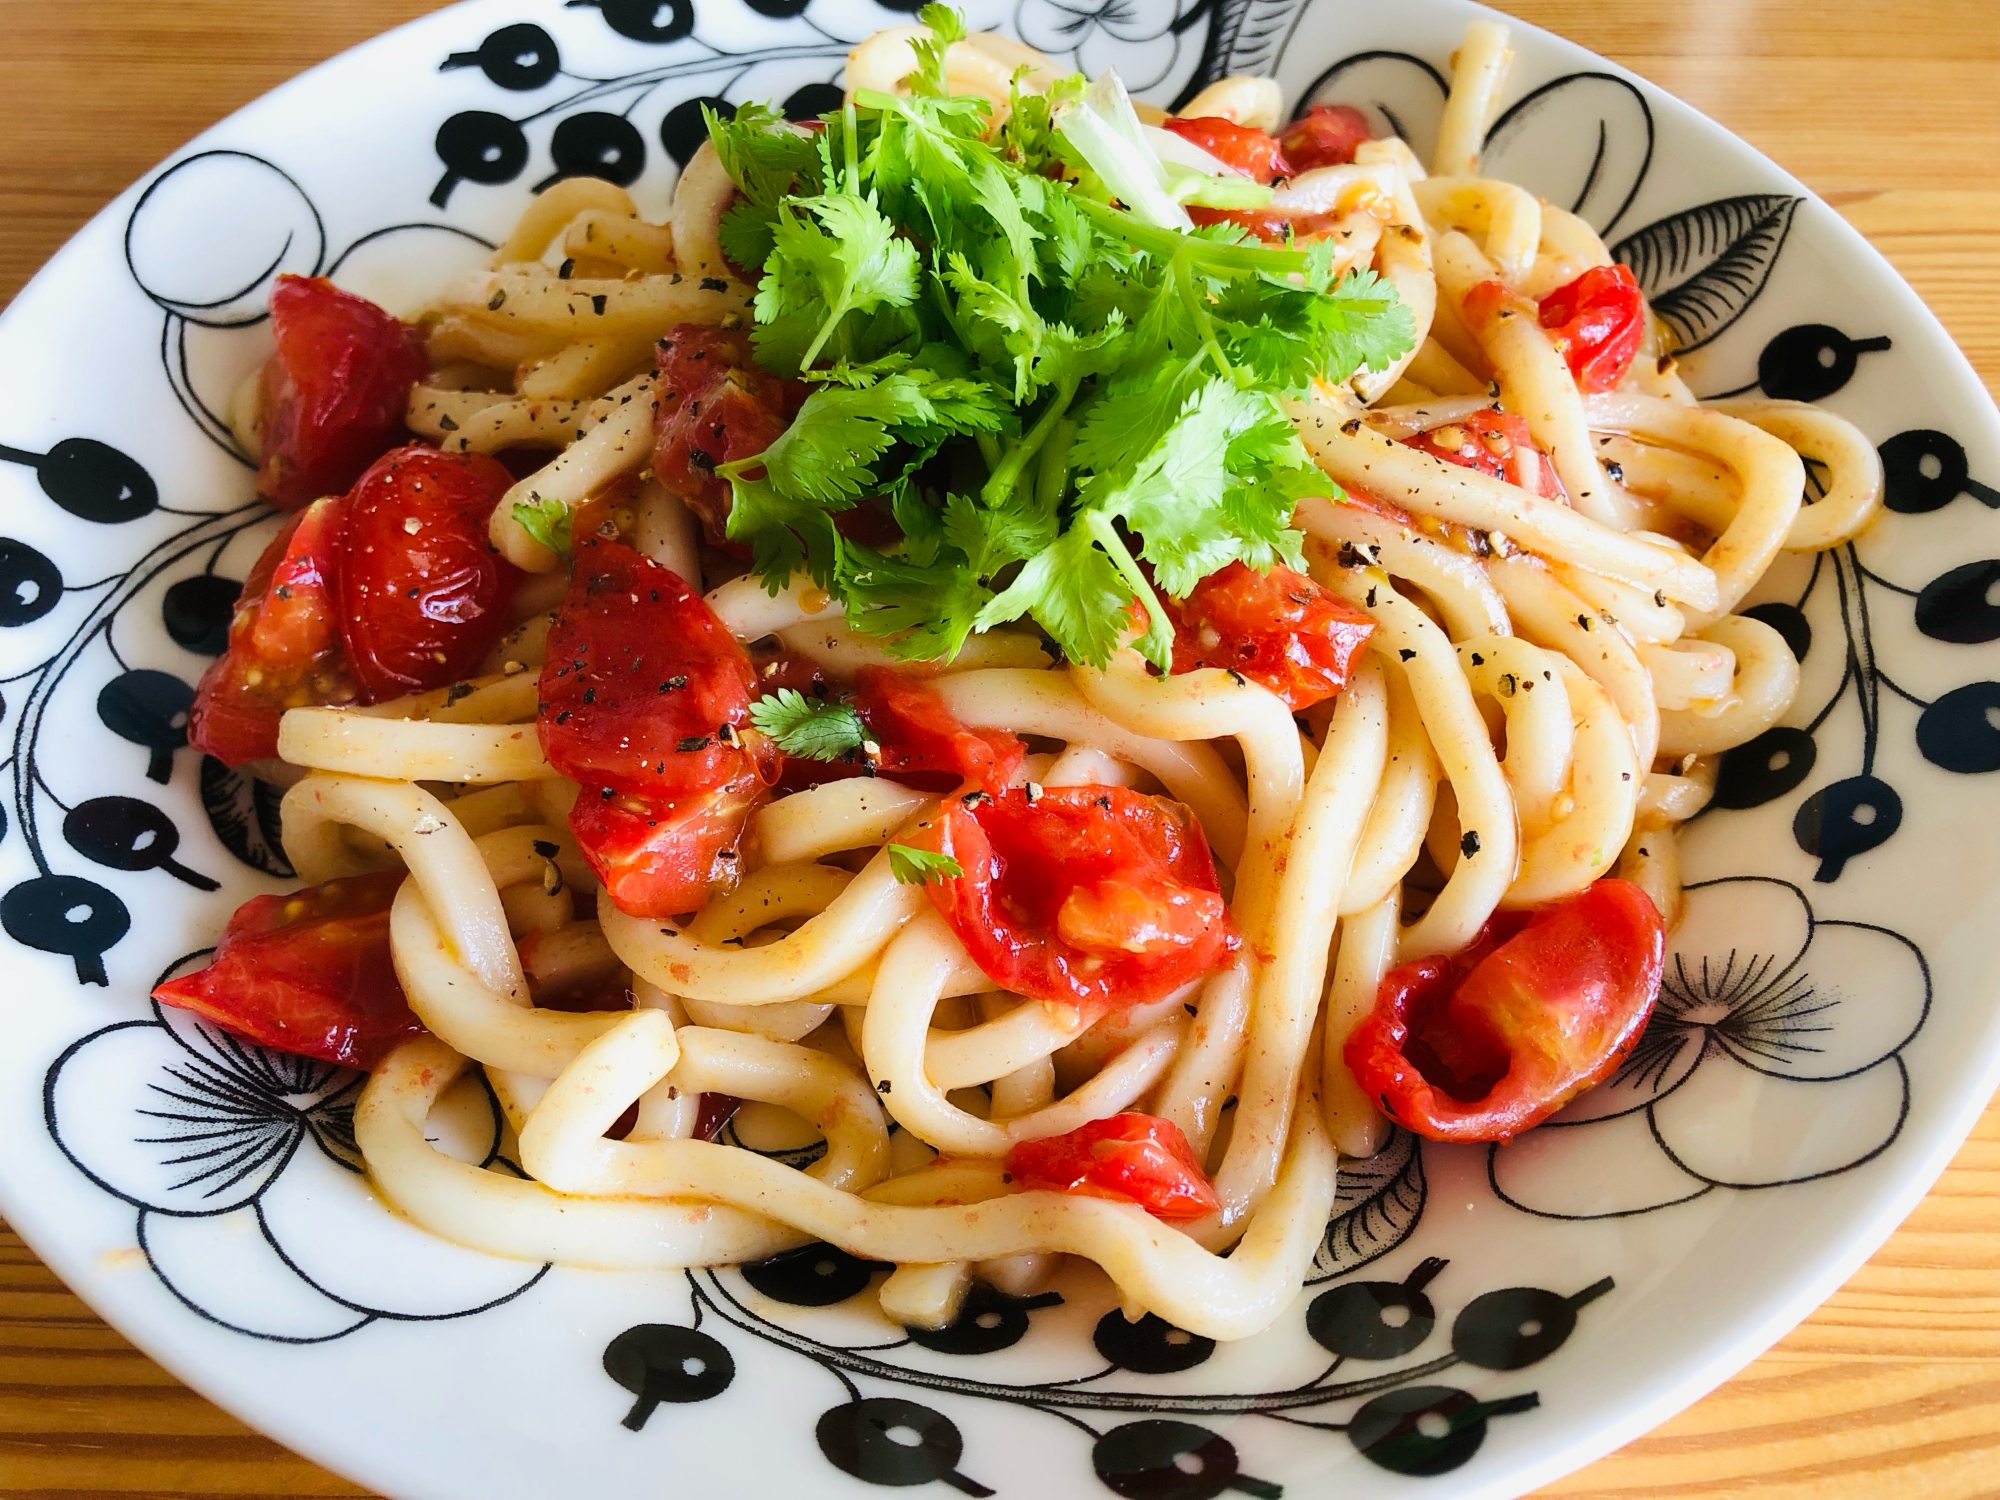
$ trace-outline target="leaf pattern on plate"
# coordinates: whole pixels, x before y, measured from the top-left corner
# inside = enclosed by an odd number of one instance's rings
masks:
[[[1701,347],[1727,329],[1762,291],[1785,240],[1801,198],[1783,194],[1755,194],[1710,201],[1647,225],[1611,248],[1615,259],[1631,268],[1655,311],[1675,332],[1681,352]]]
[[[250,867],[280,878],[293,878],[296,874],[282,848],[279,814],[282,789],[228,767],[212,756],[204,757],[199,775],[202,804],[216,835],[231,854]]]
[[[1426,1189],[1421,1154],[1415,1135],[1396,1128],[1381,1151],[1366,1160],[1342,1161],[1333,1214],[1307,1279],[1313,1285],[1351,1272],[1393,1251],[1415,1229],[1424,1208]]]

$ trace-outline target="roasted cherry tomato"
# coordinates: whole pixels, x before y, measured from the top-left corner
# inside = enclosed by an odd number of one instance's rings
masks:
[[[1027,749],[1019,738],[1004,731],[971,729],[958,720],[932,686],[918,678],[880,667],[864,669],[858,676],[855,704],[879,749],[874,766],[879,773],[925,790],[948,791],[969,780],[994,792],[1006,786],[1022,763]]]
[[[1565,358],[1581,391],[1594,392],[1610,391],[1622,380],[1638,349],[1644,329],[1642,292],[1630,268],[1620,264],[1593,268],[1539,300],[1539,321]]]
[[[349,669],[341,639],[338,601],[344,506],[339,496],[319,500],[286,523],[254,565],[239,597],[226,651],[203,673],[189,717],[189,743],[231,766],[276,755],[280,716],[287,707],[358,702],[365,696]]]
[[[1358,146],[1372,137],[1366,116],[1352,105],[1314,105],[1308,112],[1285,127],[1278,136],[1278,143],[1292,174],[1298,174],[1315,168],[1353,162]]]
[[[660,396],[653,470],[655,478],[700,517],[710,543],[741,552],[725,535],[732,498],[729,483],[715,474],[716,466],[760,454],[785,430],[803,398],[797,383],[782,380],[755,367],[748,334],[704,325],[680,324],[660,341],[657,362]]]
[[[1427,429],[1403,440],[1406,444],[1444,460],[1498,478],[1550,500],[1566,501],[1566,493],[1546,454],[1533,442],[1526,419],[1516,414],[1482,410],[1473,416]]]
[[[1425,958],[1389,971],[1381,983],[1374,1008],[1349,1035],[1343,1055],[1357,1082],[1391,1119],[1428,1138],[1451,1141],[1505,1141],[1547,1118],[1571,1099],[1611,1075],[1637,1044],[1658,996],[1663,970],[1665,929],[1650,899],[1638,885],[1611,877],[1509,924],[1462,956]]]
[[[427,370],[421,335],[372,303],[339,289],[326,279],[285,274],[278,276],[268,304],[277,350],[261,374],[259,492],[283,508],[294,508],[326,495],[344,493],[368,464],[403,438],[409,392]]]
[[[747,756],[733,778],[707,791],[688,793],[672,800],[619,793],[609,788],[585,791],[571,810],[570,825],[583,855],[620,910],[638,917],[665,918],[699,910],[716,890],[734,884],[738,873],[736,846],[752,809],[764,796],[766,785]]]
[[[1195,1219],[1220,1208],[1219,1199],[1180,1128],[1166,1119],[1139,1113],[1125,1113],[1088,1123],[1066,1134],[1021,1142],[1009,1151],[1005,1168],[1022,1187],[1134,1202],[1156,1217],[1167,1220]]]
[[[1276,693],[1295,712],[1338,694],[1346,685],[1353,663],[1375,628],[1370,617],[1341,601],[1309,577],[1278,564],[1262,575],[1238,561],[1202,579],[1185,600],[1165,604],[1175,627],[1173,671],[1179,674],[1202,666],[1234,670]]]
[[[1157,999],[1218,967],[1240,943],[1229,918],[1205,836],[1191,814],[1178,803],[1117,787],[1073,786],[972,793],[947,800],[918,840],[956,860],[964,875],[928,884],[927,893],[980,968],[1004,989],[1032,998],[1079,1004],[1098,1011]]]
[[[363,474],[347,498],[340,591],[343,624],[351,668],[371,698],[385,699],[451,681],[468,673],[505,630],[507,607],[521,574],[489,544],[487,526],[491,512],[513,482],[507,470],[491,458],[475,454],[445,454],[413,444],[383,456]]]
[[[152,992],[158,1001],[191,1010],[236,1036],[283,1051],[356,1068],[371,1068],[400,1041],[422,1031],[395,974],[390,950],[390,905],[405,876],[401,870],[335,880],[287,895],[260,895],[241,906],[231,918],[207,968],[163,982]]]
[[[1233,224],[1268,242],[1306,241],[1333,230],[1339,222],[1338,214],[1316,212],[1292,212],[1278,209],[1220,210],[1190,204],[1186,211],[1196,225]]]
[[[1201,148],[1227,165],[1263,184],[1269,184],[1276,178],[1291,175],[1292,170],[1280,150],[1278,141],[1266,132],[1221,117],[1203,116],[1190,118],[1169,118],[1161,122],[1163,128]]]

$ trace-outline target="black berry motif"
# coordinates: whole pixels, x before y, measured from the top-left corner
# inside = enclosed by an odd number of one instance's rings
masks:
[[[13,539],[0,538],[0,627],[17,627],[29,624],[47,614],[60,600],[64,587],[62,576],[55,564],[33,547]]]
[[[170,638],[183,648],[203,655],[220,656],[227,647],[228,632],[241,586],[238,581],[209,574],[200,574],[178,580],[168,588],[162,602],[162,620]]]
[[[101,524],[123,524],[150,513],[158,503],[157,487],[148,472],[129,456],[93,438],[67,438],[57,442],[44,456],[0,443],[0,460],[33,468],[42,491],[61,508],[83,520]]]
[[[1917,722],[1916,737],[1919,750],[1933,764],[1964,775],[2000,771],[2000,682],[1975,682],[1949,692],[1924,708]]]
[[[1962,494],[1969,494],[1989,508],[2000,508],[2000,490],[1972,479],[1963,446],[1946,434],[1925,428],[1897,433],[1879,446],[1884,469],[1884,506],[1891,511],[1903,514],[1921,514],[1939,509]]]
[[[1934,639],[1957,644],[1983,644],[2000,638],[2000,560],[1989,559],[1958,566],[1932,580],[1918,593],[1914,609],[1914,622],[1923,634]]]
[[[1282,1486],[1240,1473],[1237,1450],[1226,1439],[1196,1424],[1162,1419],[1144,1419],[1113,1428],[1094,1443],[1091,1457],[1096,1473],[1106,1486],[1128,1500],[1209,1500],[1229,1489],[1268,1500],[1277,1500],[1283,1493]]]
[[[866,1288],[875,1272],[891,1268],[857,1258],[821,1241],[740,1267],[745,1280],[757,1291],[774,1300],[794,1306],[821,1307],[843,1302]]]
[[[1520,1287],[1491,1291],[1476,1298],[1457,1315],[1452,1327],[1453,1352],[1467,1363],[1491,1370],[1512,1371],[1537,1362],[1558,1350],[1575,1328],[1577,1311],[1613,1289],[1613,1281],[1607,1277],[1566,1298],[1545,1289]]]
[[[797,89],[787,97],[782,106],[785,117],[793,121],[811,120],[841,107],[844,97],[843,91],[831,83],[808,83]]]
[[[542,27],[526,22],[502,27],[487,36],[476,51],[451,54],[440,65],[440,71],[477,66],[493,84],[512,91],[530,91],[542,87],[557,75],[562,64],[555,40]]]
[[[663,44],[679,40],[691,34],[695,21],[695,10],[692,0],[566,0],[570,8],[596,8],[601,11],[608,26],[619,35],[643,43]]]
[[[1800,806],[1793,820],[1793,834],[1801,850],[1821,860],[1813,878],[1818,882],[1837,881],[1848,860],[1881,846],[1897,831],[1902,819],[1902,801],[1892,787],[1878,777],[1866,773],[1834,782],[1810,795]],[[1924,745],[1919,721],[1919,746]]]
[[[1030,1327],[1029,1311],[1063,1303],[1060,1293],[1047,1292],[1025,1297],[1008,1296],[980,1281],[969,1290],[959,1313],[952,1323],[941,1329],[906,1328],[909,1337],[922,1347],[948,1354],[978,1355],[996,1352],[1018,1343]]]
[[[1374,1281],[1345,1283],[1317,1296],[1307,1311],[1307,1329],[1314,1340],[1333,1354],[1365,1360],[1388,1360],[1402,1357],[1422,1345],[1435,1327],[1435,1308],[1423,1290],[1448,1263],[1433,1257],[1419,1263],[1401,1283]]]
[[[12,887],[0,901],[0,926],[16,941],[40,950],[73,958],[79,983],[107,986],[109,982],[102,955],[125,935],[131,924],[128,910],[115,894],[88,879],[46,872]]]
[[[1780,725],[1722,754],[1712,804],[1723,809],[1748,809],[1772,801],[1799,786],[1811,772],[1817,756],[1817,746],[1810,731]]]
[[[1886,337],[1852,338],[1830,325],[1810,324],[1789,328],[1768,341],[1758,361],[1758,382],[1765,394],[1775,399],[1817,401],[1842,389],[1854,375],[1860,354],[1889,350],[1892,341]]]
[[[550,152],[555,171],[535,186],[538,193],[564,177],[589,176],[606,179],[621,186],[628,186],[644,172],[646,145],[637,128],[620,115],[591,110],[566,117],[556,127],[551,140]]]
[[[1206,1361],[1216,1349],[1216,1340],[1181,1329],[1150,1312],[1135,1322],[1127,1319],[1121,1309],[1113,1309],[1101,1318],[1092,1334],[1095,1348],[1114,1366],[1142,1374],[1168,1374],[1190,1369]]]
[[[1793,605],[1781,602],[1768,602],[1744,609],[1739,613],[1768,625],[1779,633],[1796,659],[1802,662],[1809,653],[1812,640],[1811,627],[1801,610]]]
[[[448,117],[439,128],[435,140],[436,154],[447,170],[430,195],[430,202],[444,209],[455,186],[461,181],[492,185],[510,181],[519,175],[528,160],[528,143],[520,126],[508,117],[484,110],[467,110]]]
[[[661,145],[678,167],[684,168],[707,139],[707,131],[703,110],[705,106],[724,119],[733,119],[735,104],[719,96],[702,95],[685,100],[669,109],[662,118],[658,132]]]
[[[197,890],[217,890],[219,882],[174,860],[181,836],[169,816],[151,804],[131,797],[107,796],[87,800],[68,812],[63,825],[64,838],[74,849],[101,866],[128,871],[163,870]]]
[[[995,1491],[956,1470],[965,1444],[957,1426],[936,1410],[898,1397],[856,1399],[826,1411],[816,1424],[816,1438],[823,1454],[835,1467],[868,1483],[894,1487],[915,1486],[941,1480],[967,1495],[984,1497]]]
[[[639,1431],[660,1403],[686,1404],[709,1400],[726,1389],[735,1377],[735,1361],[725,1345],[700,1330],[668,1324],[643,1324],[625,1330],[607,1346],[603,1358],[605,1373],[637,1398],[622,1422],[630,1430]]]
[[[1489,1418],[1532,1410],[1540,1403],[1537,1394],[1529,1393],[1496,1401],[1479,1401],[1463,1390],[1441,1386],[1415,1386],[1385,1394],[1362,1406],[1349,1425],[1348,1434],[1358,1451],[1382,1468],[1416,1478],[1444,1474],[1470,1461],[1482,1443]]]
[[[194,700],[194,688],[171,674],[150,669],[132,669],[111,680],[98,694],[97,711],[100,721],[117,736],[150,751],[147,774],[155,782],[166,784],[171,778],[173,754],[187,744],[188,715]]]

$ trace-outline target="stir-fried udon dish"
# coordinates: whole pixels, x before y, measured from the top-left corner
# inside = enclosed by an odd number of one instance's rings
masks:
[[[1846,422],[1788,401],[1697,402],[1635,280],[1582,220],[1480,170],[1478,150],[1509,67],[1503,28],[1469,28],[1431,161],[1337,105],[1287,120],[1273,81],[1227,78],[1171,116],[935,7],[855,48],[841,109],[801,122],[755,104],[715,113],[659,224],[612,183],[576,176],[544,188],[494,255],[406,322],[323,279],[279,277],[269,308],[277,349],[231,408],[283,525],[254,568],[190,717],[198,748],[285,788],[282,841],[303,886],[242,905],[204,966],[156,993],[253,1042],[369,1071],[354,1126],[373,1189],[410,1221],[482,1252],[612,1269],[740,1265],[820,1240],[873,1263],[883,1312],[913,1327],[950,1323],[975,1281],[1023,1294],[1071,1260],[1099,1267],[1125,1308],[1216,1339],[1255,1334],[1291,1303],[1329,1220],[1339,1161],[1379,1150],[1392,1126],[1454,1143],[1511,1139],[1617,1073],[1646,1027],[1681,901],[1676,830],[1709,800],[1719,753],[1770,729],[1792,704],[1799,666],[1776,630],[1736,610],[1775,558],[1852,537],[1880,506],[1879,459]],[[432,1108],[479,1072],[504,1111],[521,1176],[464,1163],[426,1139]]]

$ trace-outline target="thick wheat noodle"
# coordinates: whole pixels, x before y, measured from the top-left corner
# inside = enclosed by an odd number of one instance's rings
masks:
[[[1565,210],[1543,202],[1538,252],[1532,264],[1514,280],[1515,288],[1531,299],[1538,300],[1593,268],[1612,265],[1612,257],[1598,234],[1586,221]]]
[[[1322,1103],[1327,1131],[1340,1155],[1365,1158],[1376,1154],[1386,1142],[1390,1126],[1375,1100],[1366,1096],[1345,1062],[1344,1047],[1355,1026],[1373,1009],[1383,975],[1397,960],[1399,902],[1394,892],[1368,908],[1343,918],[1325,1004]]]
[[[1442,770],[1431,747],[1416,700],[1400,663],[1383,661],[1387,683],[1389,724],[1386,764],[1341,899],[1340,916],[1355,916],[1393,897],[1422,850],[1424,837],[1432,818]]]
[[[1454,649],[1442,631],[1374,569],[1326,568],[1320,579],[1337,595],[1374,616],[1378,627],[1370,648],[1402,661],[1431,745],[1455,794],[1465,853],[1425,915],[1402,933],[1402,955],[1406,960],[1465,948],[1496,907],[1515,873],[1518,851],[1516,817],[1504,776]]]
[[[633,543],[637,551],[668,569],[697,592],[702,587],[702,571],[699,557],[700,527],[693,513],[679,497],[669,492],[655,476],[645,478],[633,500],[634,528]]]
[[[1412,184],[1423,177],[1423,169],[1401,140],[1387,142],[1366,142],[1357,148],[1356,161],[1363,165],[1391,164],[1397,168],[1392,185],[1399,221],[1386,226],[1376,243],[1374,268],[1395,290],[1411,314],[1413,338],[1410,350],[1380,371],[1363,371],[1351,383],[1362,401],[1376,401],[1410,369],[1426,345],[1438,306],[1431,245]]]
[[[1245,845],[1246,807],[1243,791],[1217,752],[1199,739],[1180,740],[1133,729],[1092,705],[1069,677],[1054,672],[1013,669],[992,669],[943,677],[934,684],[946,707],[971,727],[1001,729],[1089,745],[1150,773],[1194,812],[1219,860],[1231,866],[1239,866]],[[1219,726],[1216,735],[1232,732]]]
[[[493,725],[525,723],[534,719],[538,708],[538,681],[533,674],[522,672],[511,674],[494,674],[373,704],[344,708],[342,712],[368,718],[419,720],[427,722]]]
[[[1585,567],[1699,609],[1711,609],[1718,595],[1714,574],[1700,562],[1667,545],[1624,533],[1499,479],[1448,462],[1368,430],[1349,409],[1334,402],[1288,403],[1288,410],[1309,452],[1334,480],[1408,509],[1481,530],[1501,533],[1521,547],[1555,561]]]
[[[656,335],[644,328],[627,328],[617,333],[571,343],[517,371],[515,382],[516,395],[532,399],[563,399],[578,400],[600,398],[617,382],[654,367],[656,355]]]
[[[1272,921],[1273,953],[1254,987],[1233,1132],[1213,1181],[1220,1204],[1218,1229],[1238,1225],[1271,1188],[1291,1125],[1291,1113],[1307,1061],[1307,1042],[1319,1009],[1342,889],[1386,761],[1387,695],[1380,664],[1364,659],[1337,702],[1320,755],[1301,797],[1276,894]]]
[[[778,594],[772,595],[754,575],[746,574],[718,585],[704,596],[704,602],[736,639],[746,643],[774,634],[781,629],[815,619],[839,618],[840,607],[802,573],[795,574]]]
[[[1487,570],[1507,603],[1518,634],[1571,659],[1610,695],[1630,733],[1640,766],[1649,767],[1659,746],[1661,717],[1656,706],[1651,676],[1632,645],[1618,629],[1555,580],[1553,573],[1532,558],[1490,559]]]
[[[1809,404],[1789,401],[1737,400],[1711,404],[1711,408],[1753,425],[1785,442],[1803,457],[1816,460],[1827,468],[1824,492],[1818,500],[1801,506],[1782,544],[1790,551],[1820,551],[1846,541],[1864,529],[1881,513],[1883,492],[1883,471],[1879,450],[1851,423]]]
[[[877,668],[908,672],[912,669],[885,646],[881,640],[855,628],[837,614],[781,628],[775,632],[784,646],[836,676],[851,677],[864,669]],[[1000,628],[970,637],[948,666],[923,671],[922,675],[996,669],[1046,669],[1052,662],[1036,636],[1017,630]]]
[[[719,946],[742,940],[777,923],[820,914],[853,881],[852,873],[835,867],[809,863],[769,865],[748,875],[735,889],[714,897],[695,917],[686,930],[689,937],[704,944]],[[750,1033],[781,1042],[796,1042],[827,1020],[834,1006],[826,1002],[796,1001],[760,1006],[740,1006],[683,996],[682,1002],[690,1018],[699,1025]]]
[[[1625,725],[1605,692],[1567,658],[1554,652],[1547,653],[1568,693],[1570,711],[1575,715],[1574,753],[1569,766],[1569,811],[1551,825],[1524,838],[1519,871],[1500,904],[1515,909],[1534,909],[1577,893],[1614,867],[1630,835],[1642,772]]]
[[[755,292],[723,274],[674,274],[623,279],[562,279],[554,270],[511,268],[468,273],[446,287],[438,302],[438,310],[533,339],[547,340],[551,350],[578,340],[636,332],[658,337],[679,323],[724,324],[730,318],[747,319]]]
[[[655,416],[658,408],[656,377],[649,371],[610,394],[611,408],[604,418],[548,464],[510,487],[492,512],[488,530],[491,543],[519,568],[536,573],[552,571],[561,561],[555,552],[530,536],[515,514],[516,504],[534,506],[554,501],[574,510],[608,482],[649,462],[653,453]]]
[[[736,196],[736,186],[724,168],[711,141],[704,139],[677,180],[668,226],[678,266],[687,275],[726,277],[730,274],[718,240],[721,218]],[[720,322],[720,316],[689,321]]]
[[[1517,185],[1493,178],[1434,176],[1413,185],[1413,192],[1430,228],[1473,232],[1483,237],[1485,253],[1508,283],[1517,282],[1530,267],[1542,239],[1542,207],[1533,194]]]
[[[1457,643],[1460,665],[1472,690],[1496,701],[1506,719],[1505,753],[1501,760],[1524,838],[1546,829],[1558,820],[1557,799],[1565,794],[1575,745],[1575,728],[1568,691],[1555,674],[1553,654],[1517,637],[1486,636]]]
[[[1451,82],[1430,169],[1440,176],[1473,176],[1477,171],[1481,146],[1513,59],[1506,27],[1492,21],[1470,22],[1453,57]]]
[[[1689,710],[1660,713],[1660,752],[1667,755],[1712,754],[1746,743],[1777,723],[1795,699],[1800,679],[1800,665],[1782,636],[1769,625],[1746,616],[1727,615],[1694,632],[1699,638],[1727,647],[1735,656],[1736,672],[1731,703],[1712,715]]]
[[[544,757],[535,724],[449,724],[418,720],[384,719],[335,708],[298,708],[287,711],[281,720],[278,739],[279,755],[293,766],[395,781],[429,781],[488,784],[548,778],[555,774]]]
[[[1679,922],[1684,904],[1677,825],[1664,824],[1634,829],[1617,865],[1616,874],[1640,886],[1652,901],[1669,931]]]
[[[1485,634],[1512,634],[1506,606],[1477,560],[1382,516],[1310,495],[1298,501],[1292,524],[1337,550],[1342,544],[1358,550],[1366,560],[1418,588],[1439,611],[1448,634],[1456,639]]]
[[[694,1141],[622,1143],[602,1139],[620,1111],[666,1073],[664,1041],[614,1032],[585,1053],[595,1091],[537,1140],[537,1166],[555,1175],[549,1185],[566,1194],[686,1195],[765,1215],[863,1258],[924,1266],[957,1259],[981,1260],[1031,1251],[1066,1251],[1098,1262],[1128,1299],[1201,1336],[1232,1339],[1257,1331],[1292,1300],[1315,1251],[1333,1200],[1334,1159],[1320,1123],[1316,1092],[1295,1113],[1297,1126],[1277,1184],[1227,1260],[1210,1254],[1187,1236],[1131,1204],[1046,1192],[1017,1193],[969,1205],[916,1209],[859,1200],[788,1167],[734,1148]],[[435,1098],[393,1065],[370,1088],[391,1095],[379,1080],[392,1076],[402,1087],[405,1120]],[[456,1226],[451,1236],[465,1243],[471,1236]],[[645,1025],[634,1015],[623,1026]]]
[[[609,409],[605,397],[583,400],[492,397],[467,415],[459,416],[432,399],[422,386],[412,392],[408,422],[412,431],[437,441],[442,451],[493,454],[510,448],[565,447],[600,421]],[[448,416],[454,425],[443,425]]]
[[[563,248],[566,256],[607,261],[647,275],[671,273],[675,267],[671,227],[652,224],[631,215],[594,207],[575,214],[563,231]]]
[[[560,233],[581,214],[595,213],[627,219],[635,218],[638,210],[624,189],[605,179],[585,175],[568,177],[553,183],[532,198],[505,241],[495,250],[491,263],[495,268],[540,260]]]
[[[1009,1003],[1001,1013],[965,1030],[929,1032],[923,1054],[923,1071],[942,1091],[989,1083],[1043,1060],[1081,1035],[1093,1021],[1083,1009],[1056,1002],[1021,1000]],[[1012,997],[983,997],[1010,1001]]]
[[[1643,644],[1634,648],[1652,680],[1656,704],[1661,710],[1708,709],[1723,706],[1731,692],[1734,674],[1733,654],[1725,648],[1688,635],[1671,646]]]
[[[1668,644],[1685,634],[1686,618],[1678,608],[1647,592],[1582,569],[1557,564],[1550,569],[1557,582],[1599,614],[1607,618],[1636,644]]]
[[[828,854],[879,845],[938,799],[934,796],[886,780],[858,777],[826,783],[786,796],[758,810],[750,825],[748,843],[769,864],[784,864],[821,858]]]

